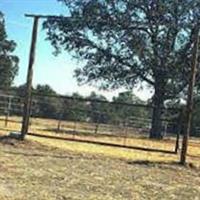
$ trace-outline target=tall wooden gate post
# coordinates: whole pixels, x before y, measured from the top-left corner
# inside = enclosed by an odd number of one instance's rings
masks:
[[[12,96],[9,96],[8,98],[8,102],[6,114],[5,119],[5,127],[9,126],[8,125],[8,119],[10,115],[11,106],[12,100]]]
[[[33,70],[33,66],[35,58],[35,51],[36,47],[37,35],[38,25],[39,17],[35,16],[34,19],[32,34],[31,46],[30,48],[29,61],[27,78],[26,87],[26,94],[24,104],[23,119],[22,123],[21,136],[22,141],[25,137],[28,131],[30,114],[31,106],[31,98],[32,88]]]
[[[176,137],[175,152],[177,154],[180,148],[179,141],[180,141],[180,137],[182,130],[183,120],[184,110],[182,107],[180,111],[179,110],[180,114],[179,112],[179,117],[177,127],[177,131],[176,129],[177,132]]]
[[[194,34],[194,40],[193,55],[191,65],[191,73],[189,81],[188,95],[187,99],[186,116],[186,126],[184,130],[183,140],[182,145],[182,149],[181,153],[180,162],[183,166],[184,165],[186,164],[186,160],[188,145],[188,141],[190,133],[191,125],[192,114],[193,108],[193,92],[195,84],[196,75],[197,71],[198,54],[199,42],[199,27],[196,27]]]

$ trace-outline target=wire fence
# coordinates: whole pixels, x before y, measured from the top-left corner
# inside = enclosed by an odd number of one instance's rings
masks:
[[[66,138],[71,138],[79,140],[95,141],[115,144],[119,144],[125,146],[137,146],[138,139],[148,139],[151,126],[153,106],[141,104],[133,104],[118,102],[109,102],[104,100],[94,99],[85,99],[77,97],[72,97],[52,95],[33,94],[32,93],[31,113],[29,125],[29,133],[39,134],[49,136],[60,136]],[[1,92],[0,95],[0,130],[20,131],[23,113],[24,98],[14,94]],[[171,108],[163,108],[162,115],[162,134],[165,141],[170,141],[171,147],[167,146],[170,150],[175,148],[177,133],[181,130],[178,129],[180,121],[179,120],[180,110]],[[143,146],[150,146],[143,141]],[[155,145],[149,147],[156,148],[160,148]]]
[[[127,129],[130,136],[148,136],[149,132],[151,128],[151,121],[152,111],[153,107],[145,105],[133,104],[112,103],[108,102],[91,99],[83,99],[63,97],[51,96],[35,95],[33,97],[31,114],[32,118],[49,118],[58,120],[57,131],[61,131],[65,132],[70,131],[81,133],[102,134],[110,134],[118,136]],[[177,130],[176,130],[179,111],[171,110],[163,110],[162,125],[163,123],[162,134],[165,136],[167,136],[175,134]],[[171,114],[176,115],[176,119],[171,120],[170,118]],[[75,126],[70,126],[65,123],[68,122],[72,122]]]

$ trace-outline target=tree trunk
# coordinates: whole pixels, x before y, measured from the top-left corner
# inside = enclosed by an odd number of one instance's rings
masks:
[[[162,110],[164,103],[164,89],[160,83],[157,83],[155,86],[155,92],[153,102],[154,106],[152,116],[152,121],[150,133],[150,138],[157,139],[161,139],[163,138],[162,131],[162,119],[161,121],[162,114]]]

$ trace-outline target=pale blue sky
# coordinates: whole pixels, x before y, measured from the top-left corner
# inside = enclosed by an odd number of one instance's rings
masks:
[[[14,39],[17,43],[17,48],[15,52],[20,58],[19,73],[15,80],[15,85],[23,84],[26,80],[27,67],[30,43],[32,26],[32,21],[29,17],[28,19],[24,17],[24,13],[45,14],[53,14],[57,15],[66,13],[66,8],[60,4],[55,0],[0,0],[0,9],[5,15],[6,23],[6,27],[9,39]],[[52,55],[53,49],[50,45],[49,42],[45,41],[45,34],[41,27],[41,22],[40,25],[38,35],[37,47],[36,56],[36,61],[34,67],[34,74],[33,85],[40,84],[49,84],[53,89],[62,94],[70,94],[74,92],[78,92],[83,95],[87,95],[93,90],[104,95],[110,100],[113,95],[117,95],[118,92],[123,91],[123,89],[115,91],[98,91],[96,88],[87,86],[78,86],[76,80],[73,76],[73,71],[78,65],[77,61],[72,59],[67,52],[62,54],[57,57]],[[145,99],[149,98],[151,94],[148,90],[142,91],[138,91],[137,89],[133,91],[141,98]]]

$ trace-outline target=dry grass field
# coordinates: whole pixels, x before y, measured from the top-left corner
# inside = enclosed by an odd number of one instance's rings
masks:
[[[55,136],[64,138],[81,140],[86,141],[109,143],[125,146],[130,146],[138,148],[158,149],[163,150],[170,151],[174,151],[175,147],[175,138],[168,138],[162,141],[150,140],[144,134],[140,134],[130,127],[126,130],[124,130],[124,127],[117,126],[113,126],[100,124],[98,134],[95,134],[95,124],[89,123],[77,122],[79,123],[74,124],[74,122],[62,122],[61,128],[61,132],[57,132],[58,121],[54,120],[35,118],[31,118],[31,125],[29,128],[29,132],[48,136]],[[2,133],[6,133],[12,131],[20,131],[21,127],[21,123],[8,122],[7,128],[5,126],[4,117],[1,117],[0,126],[0,130],[2,127]],[[12,121],[17,121],[19,122],[23,120],[18,117],[10,117],[9,119]],[[75,125],[78,133],[73,133]]]
[[[179,155],[144,151],[91,144],[79,142],[74,142],[28,136],[25,142],[14,141],[16,140],[1,139],[0,146],[0,199],[13,200],[35,200],[39,199],[46,200],[77,200],[81,199],[90,200],[149,200],[165,199],[196,200],[200,199],[200,140],[191,140],[189,150],[188,161],[191,165],[184,167],[178,165]],[[162,142],[149,140],[142,138],[129,138],[126,142],[130,145],[145,147],[160,148],[164,150],[171,150],[174,146],[174,140],[167,140]],[[43,125],[32,125],[30,130],[42,134],[46,134],[66,137],[74,137],[73,134],[58,134],[52,131],[43,131],[56,126],[56,121],[50,120],[43,120]],[[20,126],[9,122],[8,127],[4,128],[4,123],[2,120],[0,125],[2,135],[8,134],[9,130],[19,130]],[[102,136],[95,139],[103,141],[109,140],[116,143],[121,143],[124,141],[119,137]],[[87,139],[94,139],[94,136],[87,135]],[[83,139],[83,136],[75,136]]]

